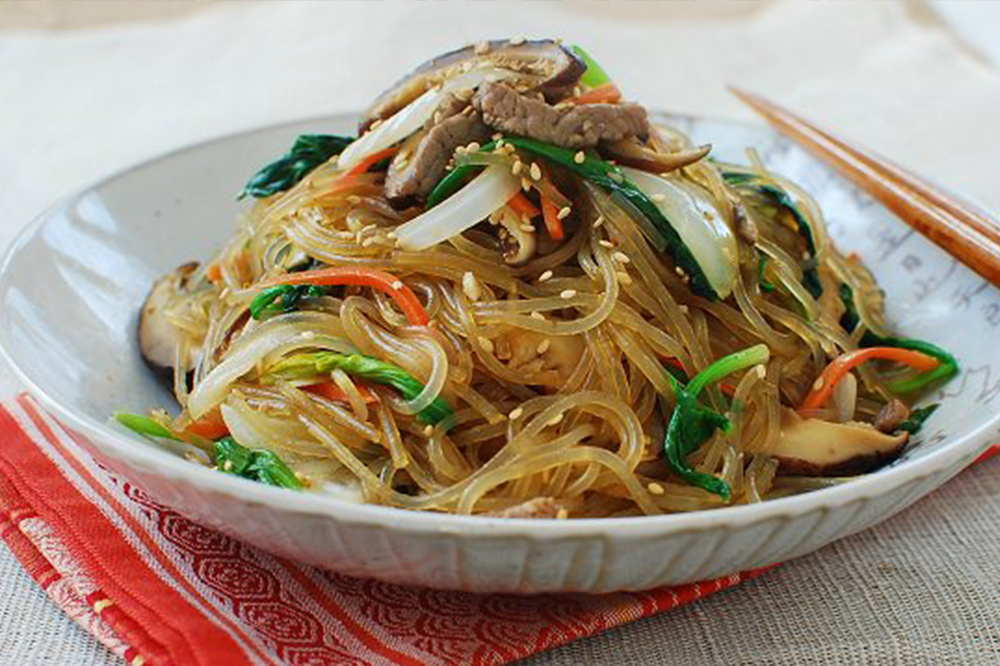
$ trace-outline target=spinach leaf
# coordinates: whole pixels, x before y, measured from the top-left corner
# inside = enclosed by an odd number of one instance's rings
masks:
[[[238,198],[249,196],[256,198],[268,197],[278,192],[288,190],[300,181],[309,173],[332,157],[341,153],[354,139],[349,137],[319,134],[305,134],[298,137],[291,148],[286,154],[262,168],[248,181]]]
[[[280,361],[269,368],[267,374],[288,379],[301,379],[328,374],[338,368],[348,374],[377,383],[393,387],[401,393],[406,400],[413,400],[424,388],[424,384],[398,366],[361,354],[342,354],[335,352],[324,351],[311,353],[297,354]],[[435,424],[454,413],[452,407],[443,398],[439,397],[417,415],[421,422]]]
[[[262,290],[251,302],[249,308],[251,315],[254,319],[260,319],[264,314],[280,312],[289,312],[294,311],[302,300],[319,298],[330,293],[330,288],[322,286],[302,284],[300,285],[279,285]]]
[[[903,421],[897,428],[897,432],[904,431],[912,435],[916,435],[922,428],[927,419],[939,408],[940,404],[932,404],[927,406],[913,410],[908,418]]]
[[[219,471],[269,485],[296,490],[302,489],[302,483],[278,455],[271,451],[263,449],[250,449],[241,445],[231,437],[225,437],[215,442],[213,460]]]
[[[727,483],[712,475],[695,471],[687,461],[688,456],[694,453],[719,429],[728,432],[730,425],[729,420],[721,414],[698,403],[698,396],[705,387],[733,373],[767,362],[770,356],[768,348],[764,345],[758,345],[721,358],[699,373],[685,386],[673,376],[669,375],[676,397],[676,405],[668,425],[664,445],[664,454],[672,471],[690,484],[704,489],[728,501],[731,496],[731,489]]]

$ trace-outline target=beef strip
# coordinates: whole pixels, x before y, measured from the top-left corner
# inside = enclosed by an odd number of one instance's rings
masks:
[[[482,85],[472,99],[472,106],[482,114],[484,122],[492,128],[510,134],[528,137],[568,148],[580,148],[596,146],[600,141],[616,141],[633,136],[644,140],[649,135],[649,125],[645,109],[639,105],[631,103],[608,104],[560,105],[553,106],[542,100],[524,95],[504,83],[493,82]]]

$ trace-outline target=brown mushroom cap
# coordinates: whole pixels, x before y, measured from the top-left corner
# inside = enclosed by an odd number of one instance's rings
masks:
[[[165,377],[172,377],[176,345],[181,337],[181,332],[164,316],[163,309],[174,294],[185,286],[189,276],[198,266],[198,262],[189,262],[155,281],[141,308],[138,329],[138,338],[141,354],[147,365],[157,373]]]
[[[548,39],[527,41],[515,44],[508,40],[495,40],[474,46],[469,46],[440,55],[422,64],[378,96],[362,117],[359,128],[359,134],[364,133],[373,122],[390,117],[434,85],[462,70],[466,63],[490,63],[500,68],[509,69],[543,79],[537,88],[548,96],[562,94],[574,86],[586,70],[586,64],[568,49],[554,41]]]
[[[907,443],[909,435],[905,432],[895,435],[885,434],[866,423],[851,422],[837,423],[815,419],[802,419],[793,410],[785,409],[782,416],[781,432],[777,443],[769,453],[779,461],[779,473],[815,476],[839,476],[865,473],[888,463],[898,457]]]

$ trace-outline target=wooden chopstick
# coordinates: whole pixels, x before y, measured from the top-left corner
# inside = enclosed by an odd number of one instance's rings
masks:
[[[787,110],[755,94],[734,88],[729,89],[776,128],[828,163],[861,188],[869,193],[913,228],[993,284],[1000,287],[1000,225],[980,211],[954,198],[879,156],[852,147],[842,140],[818,128]]]

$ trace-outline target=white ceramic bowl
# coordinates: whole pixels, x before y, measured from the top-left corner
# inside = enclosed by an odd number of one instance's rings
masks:
[[[835,488],[755,505],[659,517],[557,521],[509,520],[421,513],[348,503],[327,497],[282,491],[210,471],[106,426],[108,415],[118,409],[141,411],[173,401],[141,362],[135,340],[136,312],[153,278],[187,260],[205,257],[229,235],[237,209],[233,195],[257,167],[284,151],[299,132],[351,132],[352,118],[335,117],[262,129],[183,149],[112,176],[54,206],[29,228],[11,248],[0,273],[0,346],[22,380],[51,412],[94,444],[102,461],[144,489],[153,498],[198,521],[273,552],[348,574],[449,589],[523,592],[636,590],[706,579],[799,556],[887,518],[951,478],[998,437],[1000,294],[781,137],[762,128],[686,118],[667,119],[702,142],[714,143],[716,157],[741,162],[744,147],[756,146],[769,166],[806,186],[828,215],[831,233],[843,250],[858,252],[871,266],[889,294],[889,318],[902,332],[938,342],[956,352],[964,373],[942,391],[943,405],[898,463]]]

